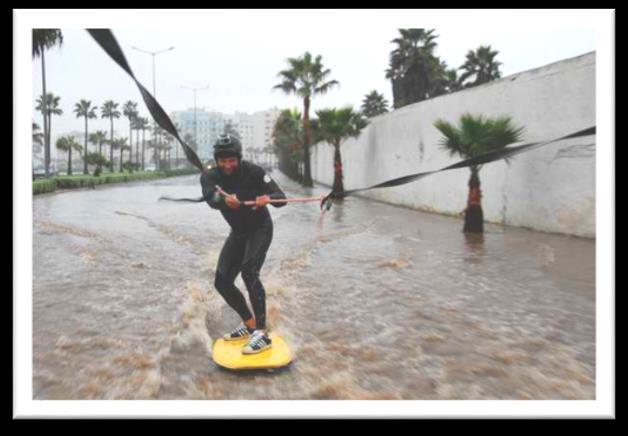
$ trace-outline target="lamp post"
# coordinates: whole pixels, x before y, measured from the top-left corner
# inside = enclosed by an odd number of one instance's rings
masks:
[[[198,148],[197,127],[197,115],[196,96],[196,92],[202,90],[208,89],[210,85],[207,85],[207,86],[199,88],[191,88],[183,86],[182,87],[182,88],[193,91],[194,105],[194,139],[196,147]]]
[[[131,47],[136,50],[144,53],[149,54],[152,56],[152,61],[153,83],[153,96],[156,100],[156,91],[155,68],[155,55],[160,54],[174,49],[174,46],[173,46],[166,49],[154,52],[149,51],[141,49],[136,47]],[[159,134],[158,135],[158,144],[161,145],[161,138]]]

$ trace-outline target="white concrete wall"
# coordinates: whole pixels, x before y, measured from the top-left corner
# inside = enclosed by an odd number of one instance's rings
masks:
[[[491,116],[510,115],[515,124],[525,127],[524,141],[550,140],[595,125],[595,52],[514,75],[477,87],[411,105],[374,118],[358,139],[349,139],[341,145],[346,189],[364,187],[408,174],[439,169],[463,159],[449,156],[439,145],[442,135],[432,124],[439,118],[457,124],[461,115],[466,112]],[[584,237],[595,237],[595,135],[555,143],[514,156],[509,167],[504,161],[489,163],[481,169],[482,204],[486,221]],[[465,208],[468,191],[467,184],[470,173],[468,167],[436,174],[403,186],[365,191],[364,196],[387,202],[432,212],[457,215]],[[328,185],[333,183],[333,148],[327,144],[312,146],[312,175],[315,181]]]

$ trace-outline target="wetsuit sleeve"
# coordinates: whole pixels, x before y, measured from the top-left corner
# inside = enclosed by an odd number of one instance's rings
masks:
[[[262,192],[267,195],[273,200],[282,199],[287,199],[285,194],[271,177],[263,171],[261,173],[261,178]],[[275,207],[282,207],[286,205],[286,202],[281,202],[277,203],[270,203]]]
[[[223,209],[226,205],[222,196],[217,192],[216,185],[212,179],[206,174],[202,174],[200,180],[202,188],[203,198],[211,208],[219,210]]]

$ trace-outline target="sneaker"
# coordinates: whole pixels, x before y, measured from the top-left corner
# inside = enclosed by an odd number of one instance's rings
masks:
[[[249,329],[246,325],[242,324],[239,326],[230,333],[224,335],[223,339],[226,341],[235,341],[249,338],[254,331],[255,330]]]
[[[256,354],[271,348],[272,346],[272,341],[263,330],[256,330],[252,335],[248,343],[242,350],[242,354],[248,355],[252,354]]]

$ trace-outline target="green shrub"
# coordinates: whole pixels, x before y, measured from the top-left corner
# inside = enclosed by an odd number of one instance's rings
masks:
[[[35,195],[49,192],[53,192],[57,189],[66,189],[93,188],[97,185],[155,179],[193,174],[198,173],[197,168],[182,168],[184,169],[166,170],[150,172],[149,171],[128,173],[101,173],[100,176],[84,175],[57,176],[47,179],[37,180],[33,181],[33,195]]]
[[[41,194],[45,193],[54,192],[56,188],[56,184],[54,179],[42,179],[33,181],[33,195]]]

